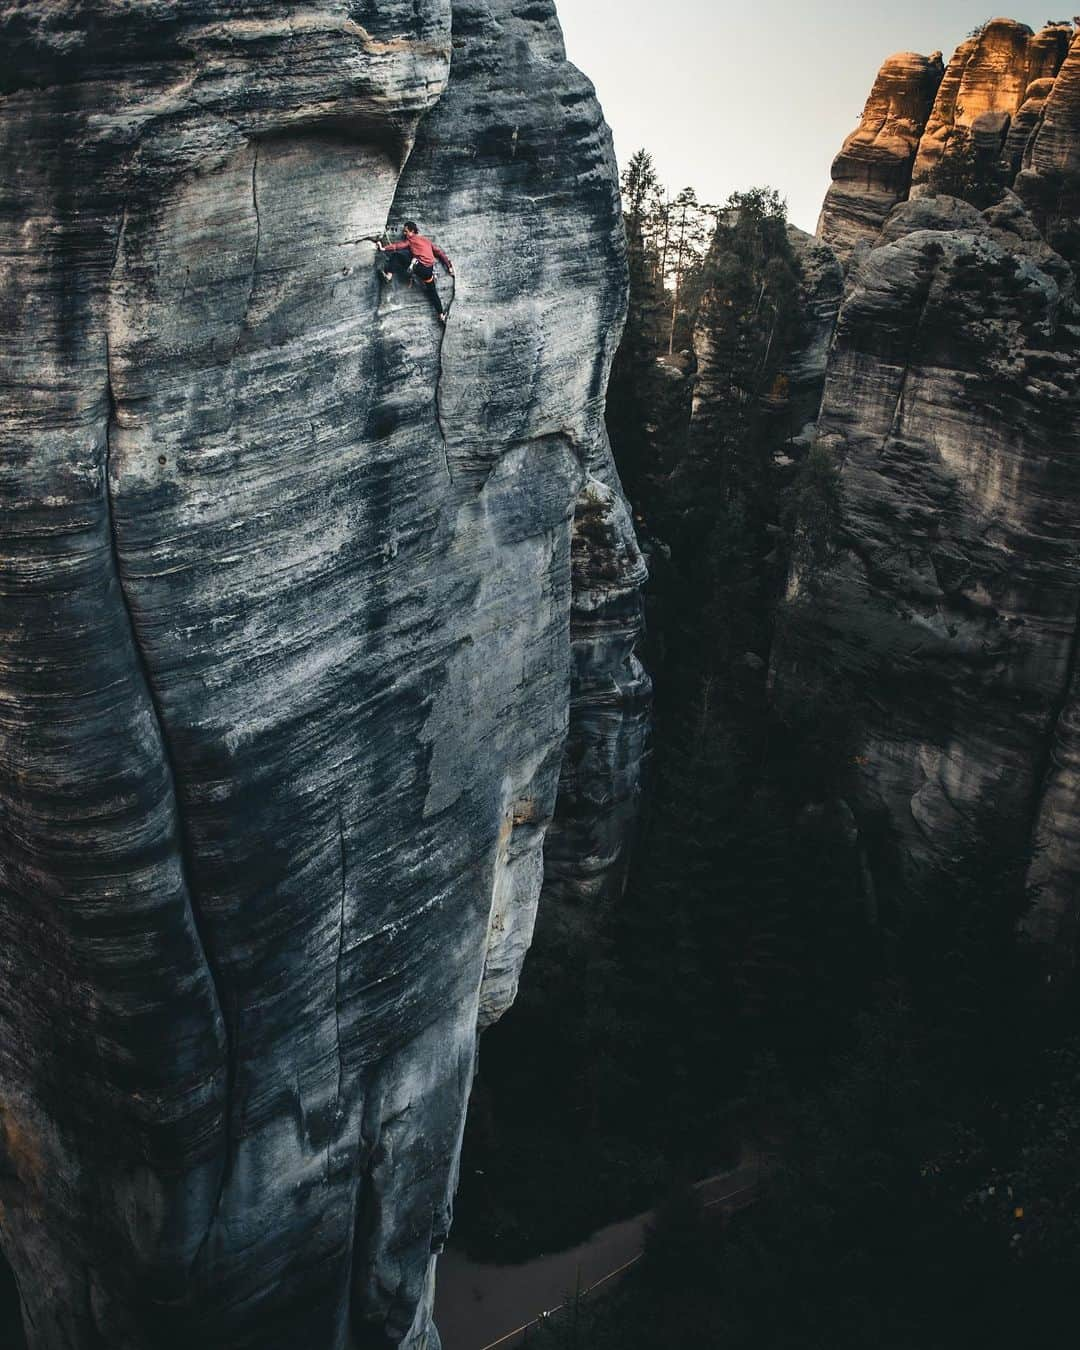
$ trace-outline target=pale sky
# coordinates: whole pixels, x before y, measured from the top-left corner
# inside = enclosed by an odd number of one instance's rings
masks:
[[[866,0],[805,0],[801,5],[768,0],[680,0],[667,4],[635,0],[556,0],[570,58],[593,80],[613,134],[621,166],[641,145],[652,151],[661,178],[673,192],[692,185],[702,201],[722,202],[732,191],[759,185],[775,186],[787,200],[791,221],[812,232],[828,184],[831,161],[858,119],[880,63],[894,51],[943,52],[945,60],[969,30],[995,15],[984,0]],[[1038,6],[1022,2],[1003,12],[1037,30],[1049,18],[1070,18],[1076,0],[1057,13],[1045,0]]]

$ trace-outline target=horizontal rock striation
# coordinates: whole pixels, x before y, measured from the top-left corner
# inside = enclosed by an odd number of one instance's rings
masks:
[[[1044,202],[1050,190],[1059,202],[1080,145],[1079,39],[1059,24],[1038,33],[996,20],[960,49],[949,66],[919,150],[915,172],[930,171],[951,127],[999,140],[1017,188],[986,209],[927,189],[892,210],[874,237],[852,258],[828,365],[817,436],[840,469],[841,515],[816,568],[804,562],[792,574],[788,598],[792,627],[820,660],[831,663],[852,688],[868,691],[858,760],[862,807],[886,818],[913,876],[953,855],[963,832],[988,806],[1022,824],[1037,849],[1031,877],[1040,886],[1030,928],[1067,963],[1075,954],[1080,906],[1080,742],[1076,654],[1080,633],[1080,317],[1075,263],[1050,244],[1065,237]],[[775,663],[781,680],[800,658],[795,642]]]
[[[1026,150],[1033,140],[1033,134],[1040,125],[1043,117],[1047,98],[1055,83],[1054,78],[1042,78],[1034,81],[1028,88],[1023,102],[1009,123],[1002,154],[1002,159],[1007,175],[1014,179],[1022,167]]]
[[[833,183],[826,196],[817,233],[849,265],[855,252],[876,240],[891,209],[911,195],[922,193],[945,157],[968,142],[984,163],[1000,161],[1007,182],[1013,183],[1022,169],[1044,174],[1073,167],[1080,136],[1076,123],[1080,56],[1071,24],[1054,23],[1035,33],[1024,24],[996,18],[959,46],[943,72],[939,52],[928,58],[907,52],[890,57],[881,68],[858,127],[846,140],[833,166]]]
[[[994,19],[957,49],[946,71],[920,144],[913,172],[916,181],[924,181],[941,161],[952,139],[964,130],[971,132],[987,117],[1000,117],[1006,126],[1035,92],[1031,86],[1056,75],[1067,53],[1072,33],[1070,25],[1051,24],[1036,34],[1025,25],[1006,19]]]
[[[916,153],[944,71],[939,52],[928,58],[912,53],[900,53],[889,58],[882,66],[866,104],[859,126],[846,140],[832,167],[832,185],[827,193],[816,232],[845,261],[860,241],[875,237],[890,210],[908,195]]]
[[[625,272],[615,164],[591,85],[568,64],[549,0],[449,0],[235,5],[196,0],[130,7],[57,0],[45,6],[0,5],[5,81],[0,117],[6,195],[0,242],[3,613],[0,632],[0,1239],[20,1287],[30,1350],[438,1346],[429,1318],[435,1255],[446,1235],[478,1027],[509,1004],[532,924],[570,724],[605,746],[566,777],[576,801],[633,801],[644,679],[632,656],[641,568],[602,430],[605,386],[624,308]],[[445,333],[418,292],[378,282],[370,237],[411,216],[448,249],[458,273]],[[597,827],[613,859],[626,810]],[[600,670],[622,683],[623,699],[599,700]]]
[[[1067,54],[1048,90],[1042,80],[1031,86],[1030,95],[1037,98],[1037,89],[1046,89],[1038,121],[1025,147],[1022,166],[1026,172],[1039,175],[1080,171],[1080,33],[1073,37]]]

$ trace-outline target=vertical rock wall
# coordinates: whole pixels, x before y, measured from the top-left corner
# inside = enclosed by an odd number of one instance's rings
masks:
[[[546,840],[544,904],[584,907],[619,898],[625,884],[648,736],[651,682],[634,653],[643,625],[641,593],[648,573],[637,545],[627,506],[611,464],[600,462],[576,502],[571,559],[573,586],[571,633],[574,668],[569,733],[564,754],[556,814]]]
[[[1067,201],[1068,175],[1080,165],[1080,40],[1066,24],[1038,32],[998,19],[959,48],[946,72],[924,132],[912,149],[915,179],[926,179],[957,129],[992,138],[1015,190],[984,211],[921,185],[873,227],[882,195],[872,183],[865,203],[842,217],[823,213],[823,233],[849,261],[846,290],[828,363],[817,437],[841,469],[842,515],[823,574],[815,578],[814,645],[867,695],[859,776],[864,808],[883,811],[913,871],[951,856],[965,826],[989,803],[1027,824],[1038,851],[1031,875],[1041,888],[1031,927],[1067,961],[1075,945],[1080,896],[1076,657],[1080,603],[1080,317],[1075,264],[1051,247],[1046,200]],[[810,579],[795,571],[788,600],[798,604]]]
[[[632,596],[641,572],[601,428],[607,375],[620,327],[626,282],[615,167],[592,88],[565,60],[553,5],[535,0],[317,0],[301,5],[174,0],[132,7],[57,0],[44,6],[0,5],[7,82],[0,111],[7,196],[0,240],[3,621],[0,630],[0,1189],[0,1237],[21,1289],[32,1350],[437,1346],[429,1315],[435,1256],[447,1231],[477,1027],[508,1005],[531,929],[576,686],[583,705],[600,665],[634,683]],[[367,236],[415,217],[453,256],[459,278],[445,334],[416,290],[381,288]],[[579,611],[592,611],[593,573],[609,566],[604,582],[630,605],[581,658]],[[615,790],[630,797],[636,728]]]

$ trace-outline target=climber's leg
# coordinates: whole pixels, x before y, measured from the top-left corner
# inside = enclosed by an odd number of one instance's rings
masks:
[[[434,269],[418,263],[414,270],[415,274],[437,315],[441,317],[444,311],[435,280]]]
[[[384,279],[390,280],[395,274],[402,278],[408,276],[412,256],[405,250],[388,252],[381,252],[377,254],[377,264]]]

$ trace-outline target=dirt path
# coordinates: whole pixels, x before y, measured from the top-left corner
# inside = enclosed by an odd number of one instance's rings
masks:
[[[613,1279],[635,1261],[642,1252],[647,1226],[654,1214],[649,1212],[606,1228],[573,1249],[514,1266],[483,1265],[449,1249],[439,1259],[434,1315],[445,1350],[509,1350],[520,1343],[524,1328],[543,1313],[556,1309],[579,1288],[582,1292]],[[735,1209],[752,1198],[760,1175],[756,1159],[729,1172],[703,1181],[697,1187],[707,1208],[726,1204]]]

